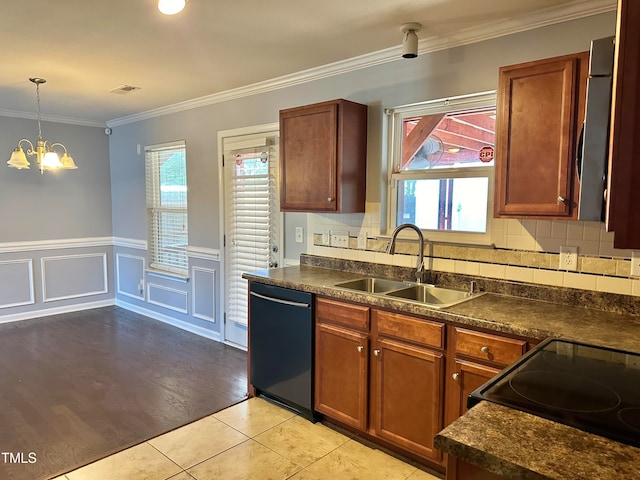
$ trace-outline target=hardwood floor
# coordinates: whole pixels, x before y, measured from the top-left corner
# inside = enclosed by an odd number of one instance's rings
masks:
[[[246,398],[246,353],[117,307],[95,309],[0,325],[0,479],[31,480],[50,478],[225,408]]]

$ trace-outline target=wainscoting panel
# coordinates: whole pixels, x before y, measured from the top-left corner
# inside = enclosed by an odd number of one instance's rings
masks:
[[[144,301],[144,276],[146,259],[140,256],[118,253],[116,255],[116,285],[117,293],[123,295],[143,301]]]
[[[42,257],[41,265],[43,302],[48,302],[108,293],[107,257],[105,253]]]
[[[213,322],[215,322],[215,270],[199,267],[192,267],[192,315],[197,318]]]
[[[2,287],[0,290],[0,309],[18,306],[34,304],[35,302],[33,275],[33,263],[32,259],[19,259],[15,260],[0,261],[0,284]]]
[[[147,283],[147,299],[149,303],[169,309],[184,314],[188,314],[188,292],[183,291],[160,285],[152,283]]]

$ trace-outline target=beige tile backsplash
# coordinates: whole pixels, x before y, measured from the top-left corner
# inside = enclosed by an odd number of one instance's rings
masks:
[[[425,265],[435,270],[541,284],[640,296],[640,281],[630,277],[631,250],[613,249],[613,234],[606,231],[603,224],[596,222],[533,220],[492,219],[491,227],[493,247],[429,242],[425,249]],[[310,214],[308,218],[308,254],[404,266],[414,266],[417,253],[417,241],[410,239],[398,242],[394,256],[384,254],[389,237],[380,234],[380,204],[368,202],[365,214],[338,215],[334,214]],[[578,247],[578,271],[568,272],[559,268],[559,248],[565,245]],[[322,233],[329,231],[344,231],[350,234],[349,250],[322,245]],[[357,238],[358,234],[367,235],[367,250],[357,250]]]

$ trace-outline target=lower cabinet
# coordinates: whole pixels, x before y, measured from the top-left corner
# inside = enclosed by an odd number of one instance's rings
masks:
[[[443,428],[444,384],[444,324],[327,299],[317,298],[316,303],[316,362],[315,409],[330,418],[384,440],[413,454],[442,464],[442,453],[433,447],[433,437]]]
[[[380,310],[357,304],[316,297],[315,382],[315,409],[335,421],[364,433],[386,446],[393,446],[435,468],[443,469],[447,464],[447,478],[472,478],[473,465],[461,464],[453,457],[445,458],[442,452],[434,447],[434,437],[438,432],[465,412],[468,395],[526,352],[529,345],[528,341],[473,330],[443,323],[436,320]]]

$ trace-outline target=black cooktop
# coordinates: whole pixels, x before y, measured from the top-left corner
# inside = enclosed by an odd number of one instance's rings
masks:
[[[511,366],[471,393],[468,399],[468,408],[482,400],[487,400],[552,420],[624,443],[640,447],[640,354],[559,339],[547,339]]]

